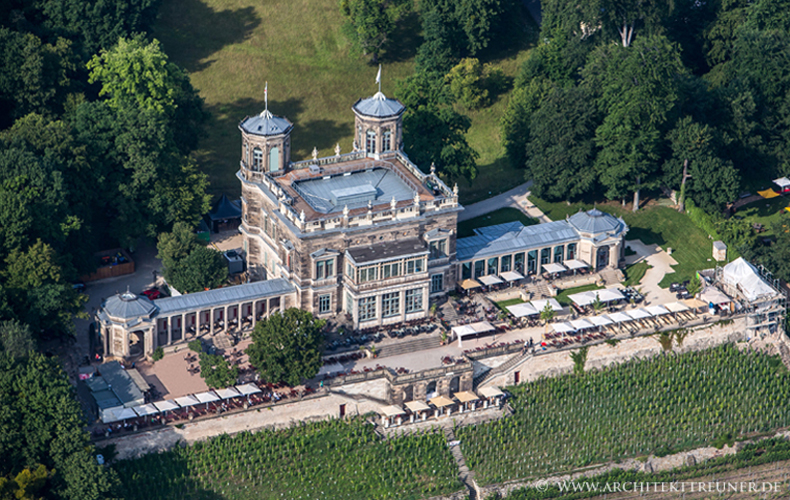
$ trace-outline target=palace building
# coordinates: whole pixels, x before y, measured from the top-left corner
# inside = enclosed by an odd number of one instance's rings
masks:
[[[338,144],[334,156],[319,158],[314,148],[312,159],[291,162],[291,135],[295,126],[286,118],[274,115],[267,109],[240,122],[241,142],[240,180],[242,217],[240,228],[250,283],[155,301],[126,292],[106,299],[96,317],[107,355],[129,358],[150,354],[158,347],[185,342],[187,334],[213,333],[223,322],[252,328],[257,320],[287,307],[298,307],[322,318],[346,313],[356,330],[420,319],[429,316],[429,300],[445,294],[460,281],[516,271],[525,275],[539,273],[545,264],[580,260],[596,270],[617,266],[623,252],[623,240],[628,228],[623,220],[594,209],[572,215],[565,220],[529,226],[517,222],[479,228],[472,237],[457,239],[457,217],[463,208],[458,202],[458,187],[449,188],[436,174],[433,165],[426,175],[402,151],[402,121],[405,105],[380,93],[353,103],[355,137],[352,152],[342,153]]]
[[[290,158],[290,135],[294,126],[287,119],[275,116],[267,109],[258,115],[246,118],[240,123],[242,156],[238,177],[242,188],[242,221],[240,229],[249,272],[253,280],[286,279],[296,288],[297,305],[319,317],[345,313],[352,317],[355,328],[364,328],[422,318],[428,314],[430,296],[444,293],[454,285],[456,279],[454,266],[457,214],[463,209],[458,203],[457,189],[451,189],[433,172],[425,174],[413,164],[402,150],[402,117],[405,107],[380,92],[371,97],[358,100],[352,107],[355,117],[354,151],[342,155],[338,145],[335,156],[319,159],[314,151],[312,160],[292,162]]]

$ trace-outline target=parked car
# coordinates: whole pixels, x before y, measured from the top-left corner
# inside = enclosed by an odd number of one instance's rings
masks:
[[[142,294],[151,300],[154,300],[160,298],[162,294],[161,293],[158,289],[154,288],[146,290],[145,289],[142,293]]]

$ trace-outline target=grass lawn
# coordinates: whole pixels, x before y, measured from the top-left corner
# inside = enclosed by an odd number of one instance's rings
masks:
[[[498,302],[495,303],[499,309],[505,312],[508,312],[507,309],[508,306],[524,303],[524,301],[520,298],[512,298],[514,299],[510,299]]]
[[[519,221],[526,226],[537,224],[537,220],[529,217],[520,210],[512,207],[506,207],[487,214],[464,221],[458,223],[457,227],[459,238],[474,236],[474,229],[489,226],[510,222]]]
[[[761,223],[767,230],[759,235],[765,236],[774,235],[770,228],[772,224],[788,217],[788,213],[783,209],[790,204],[790,200],[784,196],[780,196],[770,199],[762,199],[739,208],[735,216],[742,218],[750,223]]]
[[[269,109],[275,114],[285,116],[295,124],[292,140],[292,157],[294,161],[309,157],[314,146],[322,156],[331,155],[337,142],[345,153],[352,148],[354,115],[350,108],[358,98],[374,95],[377,66],[369,64],[369,58],[350,56],[348,44],[340,29],[343,22],[336,0],[164,0],[152,34],[162,42],[170,59],[187,70],[193,84],[204,98],[210,117],[197,159],[201,167],[209,176],[211,193],[238,196],[240,182],[234,177],[239,166],[241,143],[238,123],[246,116],[261,112],[264,107],[264,83],[269,82]],[[499,119],[510,95],[509,91],[500,95],[489,108],[469,113],[473,124],[467,136],[470,143],[480,154],[480,173],[475,182],[459,184],[461,203],[470,203],[505,190],[520,182],[524,175],[507,165],[499,136]],[[390,97],[394,94],[395,80],[412,74],[414,55],[421,42],[419,16],[414,13],[403,22],[382,59],[382,91]],[[538,28],[527,14],[513,17],[506,29],[509,33],[504,46],[480,54],[481,61],[501,67],[510,78],[514,75],[536,39]]]
[[[595,284],[592,284],[563,290],[554,298],[562,305],[565,306],[569,306],[572,302],[568,295],[589,291],[598,290],[605,288]]]
[[[614,202],[598,203],[596,208],[623,218],[630,228],[626,238],[630,240],[638,239],[647,244],[656,244],[665,250],[669,247],[673,249],[672,257],[679,263],[673,267],[675,273],[666,275],[659,285],[666,289],[671,283],[691,279],[698,270],[714,267],[715,263],[711,260],[712,256],[712,242],[704,231],[698,227],[686,216],[669,207],[653,203],[648,204],[635,213],[623,209],[619,203]],[[553,220],[563,219],[568,215],[591,208],[592,204],[582,203],[548,202],[532,196],[530,200]]]
[[[625,280],[623,283],[624,286],[629,286],[636,287],[642,279],[649,268],[653,267],[646,262],[642,261],[629,266],[624,270]]]

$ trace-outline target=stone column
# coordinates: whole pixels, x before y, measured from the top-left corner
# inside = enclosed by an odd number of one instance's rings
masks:
[[[181,332],[180,336],[182,341],[185,340],[187,328],[186,327],[186,313],[182,313],[181,316]]]
[[[215,330],[215,321],[214,308],[212,307],[209,312],[210,330],[210,334],[214,336]]]
[[[172,343],[172,334],[173,326],[172,321],[173,317],[171,316],[166,319],[167,323],[167,345],[171,345]]]
[[[195,321],[195,327],[196,337],[200,335],[201,331],[201,311],[197,310],[195,314],[196,314]]]
[[[620,254],[620,243],[610,246],[610,255],[609,266],[613,268],[617,268],[619,260]]]

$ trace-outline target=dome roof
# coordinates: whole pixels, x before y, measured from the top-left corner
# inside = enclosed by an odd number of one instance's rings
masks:
[[[156,311],[156,307],[148,297],[134,295],[135,294],[128,291],[112,296],[106,300],[102,306],[103,310],[108,316],[124,320],[129,320],[142,317],[150,317],[152,313]]]
[[[380,118],[384,118],[397,115],[401,113],[405,110],[405,106],[399,101],[395,99],[389,99],[380,91],[373,96],[368,98],[358,100],[352,107],[357,113],[366,116]]]
[[[266,136],[274,136],[283,134],[289,131],[294,126],[288,119],[274,115],[267,109],[262,112],[258,115],[246,118],[240,123],[239,127],[246,132],[252,134]]]
[[[618,231],[624,225],[622,221],[610,214],[606,213],[595,208],[585,212],[581,211],[569,217],[568,221],[574,228],[581,232],[594,234],[607,232]]]

